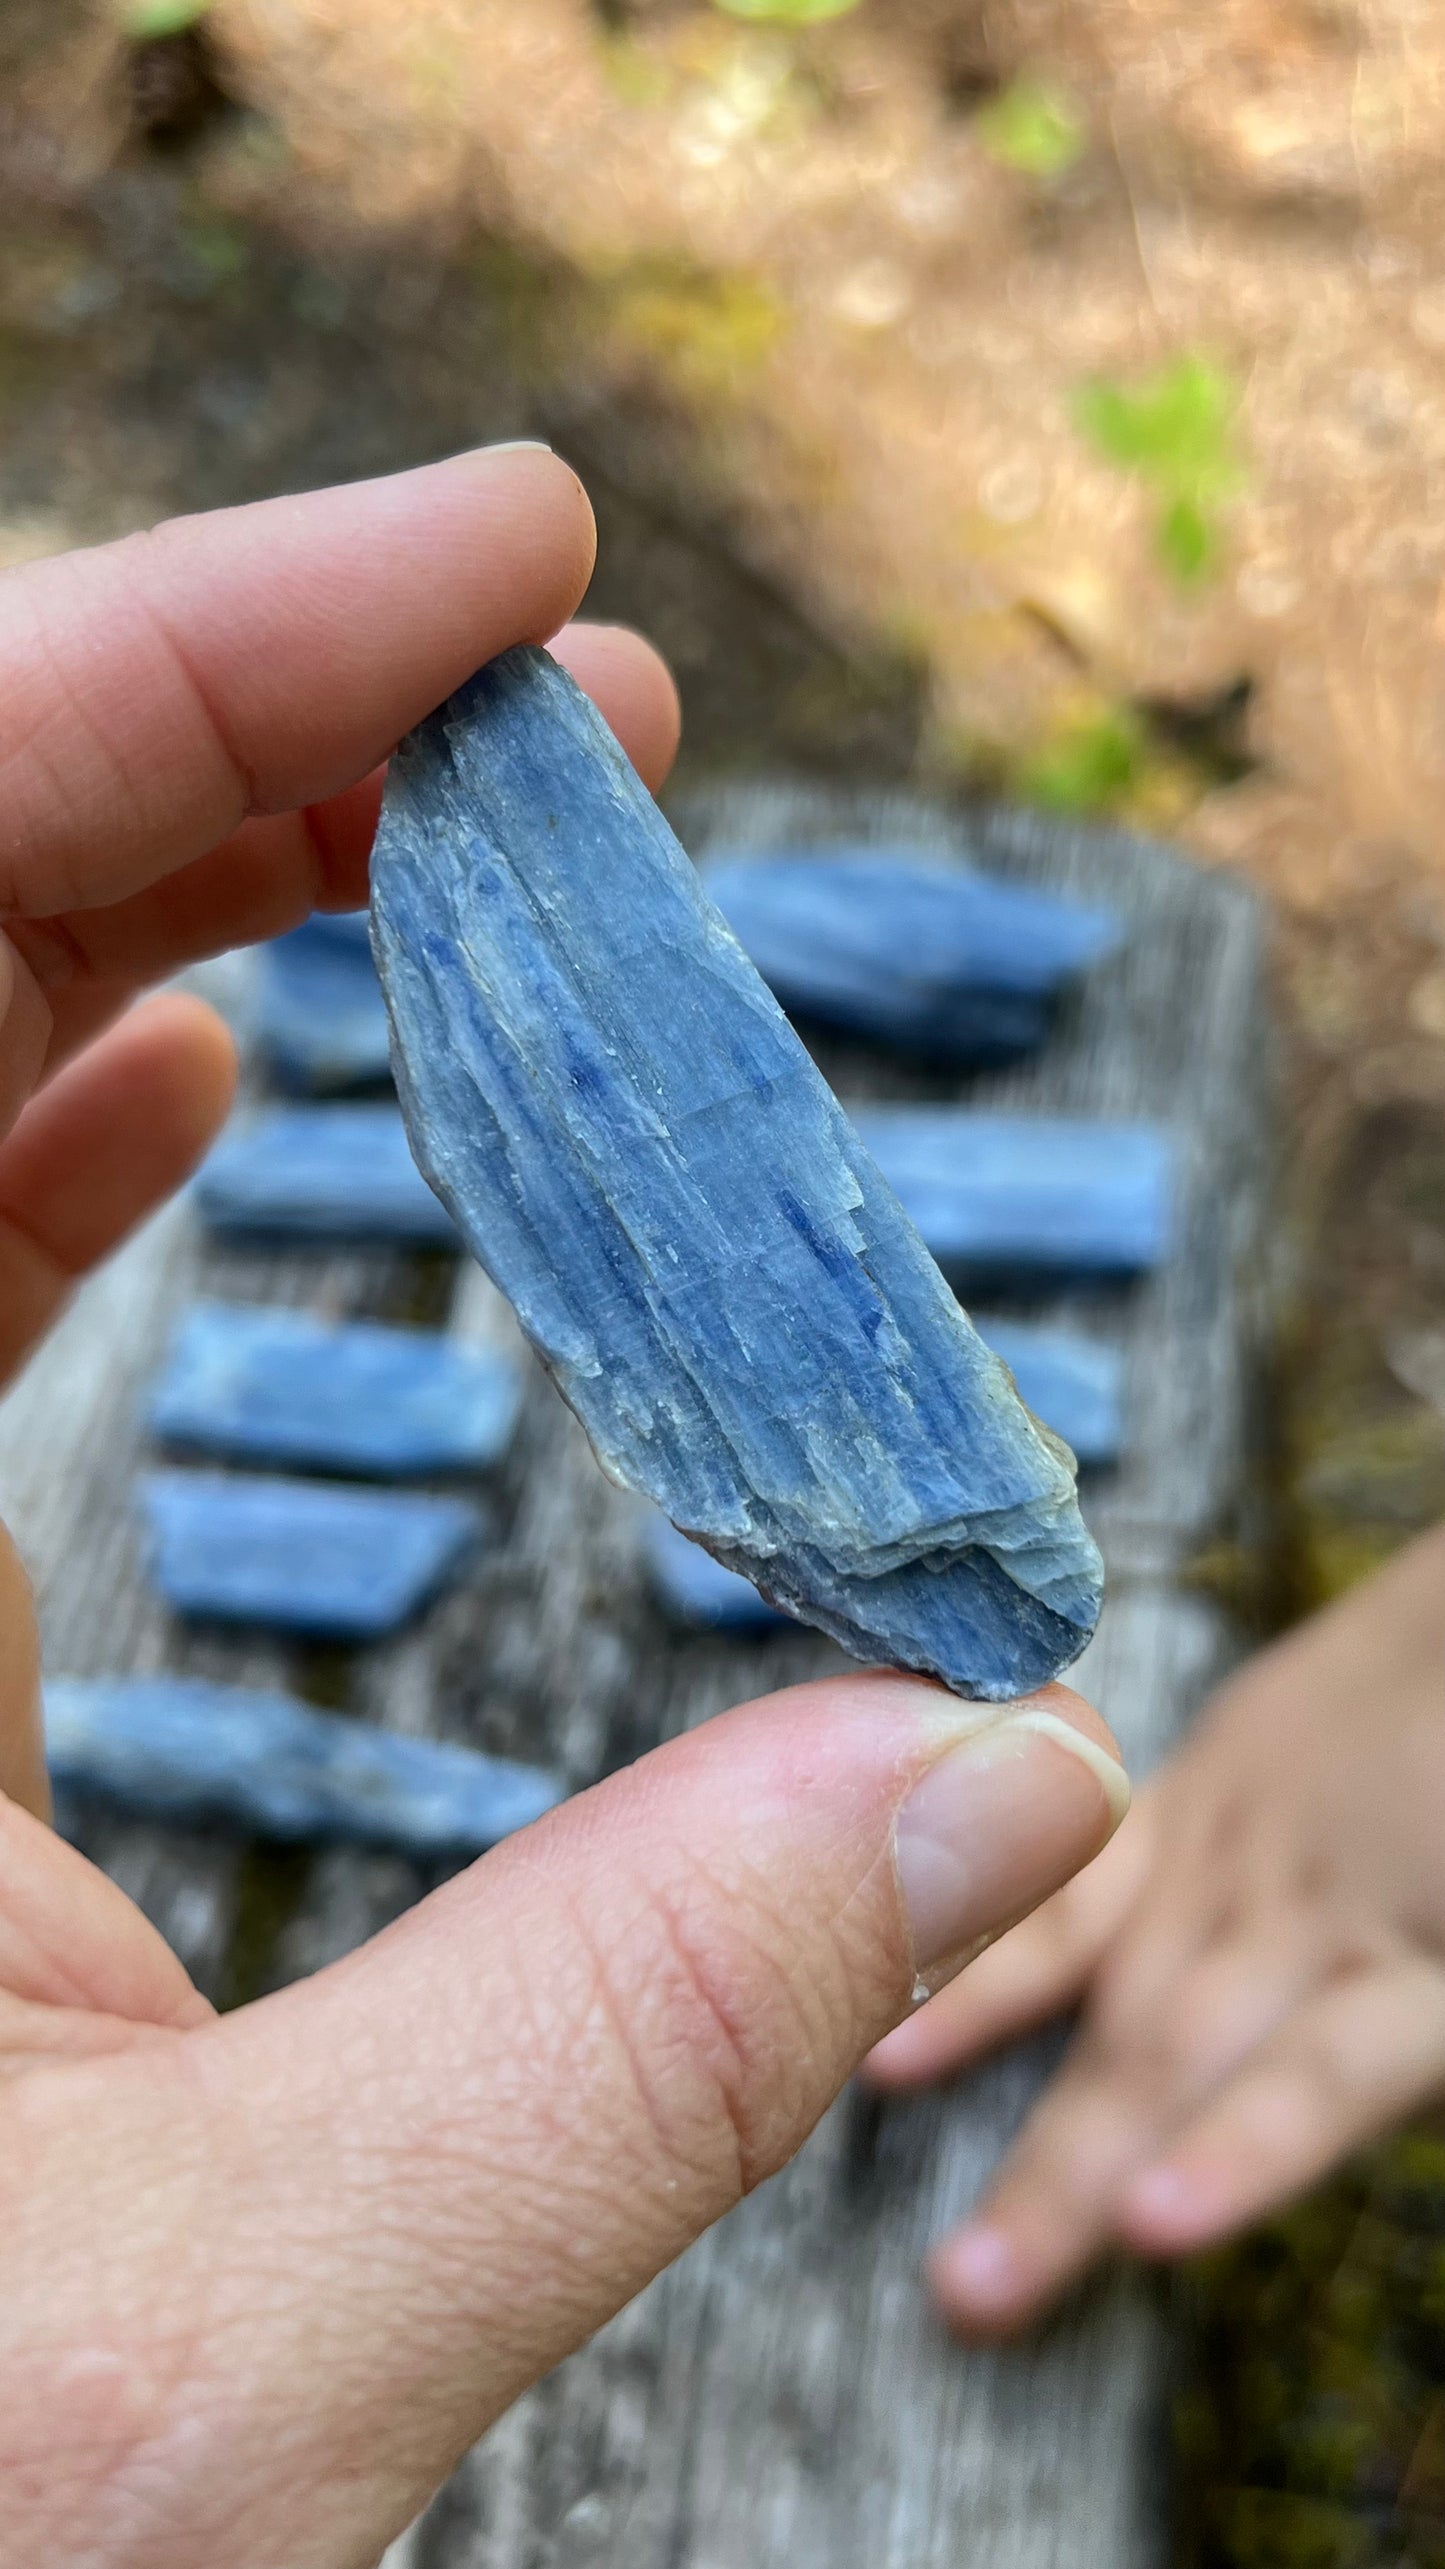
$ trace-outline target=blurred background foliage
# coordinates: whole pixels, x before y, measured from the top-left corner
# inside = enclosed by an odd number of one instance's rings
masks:
[[[1025,799],[1156,829],[1259,884],[1275,915],[1288,1142],[1276,1282],[1282,1317],[1269,1522],[1220,1535],[1198,1567],[1260,1632],[1344,1587],[1445,1506],[1445,17],[1433,0],[580,0],[8,0],[0,16],[0,563],[123,532],[166,513],[399,466],[483,437],[548,436],[587,476],[602,530],[593,609],[645,624],[676,664],[688,716],[684,772],[780,767]],[[1181,2404],[1181,2557],[1196,2569],[1395,2569],[1445,2560],[1441,2145],[1426,2133],[1405,2142],[1188,2285],[1194,2374]]]

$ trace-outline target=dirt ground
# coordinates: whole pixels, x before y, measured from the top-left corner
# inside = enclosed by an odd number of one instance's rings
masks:
[[[540,432],[584,470],[602,526],[594,607],[645,625],[674,659],[686,701],[688,769],[815,767],[1121,815],[1251,877],[1274,906],[1286,1093],[1275,1524],[1265,1544],[1222,1540],[1201,1568],[1263,1626],[1341,1588],[1445,1504],[1445,10],[1430,0],[868,0],[814,25],[784,25],[734,0],[219,0],[207,11],[11,0],[0,14],[0,562],[127,530],[162,514],[402,465],[476,439]],[[1208,2359],[1182,2429],[1210,2561],[1361,2566],[1445,2560],[1445,2432],[1409,2359],[1361,2354],[1343,2387],[1327,2350],[1365,2343],[1444,2226],[1445,2174],[1420,2140],[1408,2183],[1393,2158],[1211,2279],[1196,2336]],[[1296,2404],[1227,2398],[1218,2386],[1271,2365]],[[1356,2392],[1389,2376],[1392,2427],[1362,2429]],[[1366,2236],[1374,2296],[1339,2285]]]

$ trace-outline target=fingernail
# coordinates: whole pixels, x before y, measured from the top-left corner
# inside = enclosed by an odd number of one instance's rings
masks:
[[[1006,2310],[1018,2297],[1022,2275],[1021,2265],[1007,2233],[982,2222],[967,2225],[936,2250],[932,2262],[934,2287],[946,2302],[981,2314]]]
[[[530,437],[497,442],[479,451],[491,455],[520,451],[538,451],[550,454],[556,452],[547,441]]]
[[[1104,1749],[1055,1714],[1028,1703],[1002,1708],[948,1749],[916,1784],[897,1817],[895,1845],[898,1878],[908,1919],[921,1996],[938,1985],[1098,1851],[1128,1806],[1129,1786],[1123,1770]]]
[[[1139,2174],[1128,2187],[1125,2207],[1131,2220],[1149,2228],[1159,2227],[1168,2230],[1197,2216],[1200,2207],[1198,2190],[1184,2173],[1166,2164],[1160,2164]]]

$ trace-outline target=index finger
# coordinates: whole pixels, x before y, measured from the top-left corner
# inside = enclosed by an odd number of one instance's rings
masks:
[[[590,507],[575,474],[544,447],[485,449],[385,479],[175,521],[118,543],[25,566],[0,579],[0,913],[36,917],[118,901],[196,858],[247,817],[323,801],[364,776],[412,725],[484,660],[515,643],[548,641],[576,607],[590,576],[595,543]]]

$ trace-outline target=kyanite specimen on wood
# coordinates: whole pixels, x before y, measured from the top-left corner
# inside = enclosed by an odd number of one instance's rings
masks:
[[[51,1680],[44,1689],[47,1759],[57,1792],[97,1796],[131,1811],[180,1825],[219,1822],[254,1834],[289,1839],[335,1839],[385,1846],[418,1858],[479,1853],[541,1815],[564,1796],[561,1780],[544,1770],[447,1743],[389,1733],[356,1720],[324,1714],[284,1696],[177,1678]]]
[[[140,1494],[149,1531],[151,1575],[160,1594],[181,1614],[260,1624],[357,1641],[377,1638],[403,1624],[446,1583],[480,1535],[479,1511],[462,1499],[392,1493],[250,1475],[231,1477],[199,1471],[160,1471],[144,1476]]]
[[[363,1323],[332,1324],[306,1313],[202,1302],[188,1311],[177,1330],[149,1406],[150,1431],[161,1440],[232,1459],[390,1478],[483,1469],[501,1458],[515,1425],[520,1399],[519,1367],[504,1354],[454,1343],[441,1333]]]
[[[1001,1699],[1041,1683],[1077,1657],[1097,1621],[1102,1567],[1079,1516],[1069,1455],[1020,1405],[646,792],[592,707],[544,651],[524,648],[487,666],[404,743],[392,765],[372,870],[372,931],[392,1019],[398,1084],[416,1152],[478,1257],[513,1303],[612,1477],[644,1494],[774,1600],[865,1656],[935,1672],[960,1693]]]
[[[1023,1403],[1070,1448],[1081,1466],[1100,1467],[1117,1461],[1122,1441],[1123,1360],[1119,1349],[1070,1329],[999,1320],[989,1317],[974,1322],[988,1345],[1008,1365]]]
[[[1011,1115],[945,1106],[887,1106],[855,1109],[855,1125],[883,1175],[945,1273],[965,1283],[1122,1277],[1156,1267],[1167,1253],[1172,1215],[1171,1153],[1165,1135],[1148,1125]]]
[[[252,1031],[279,1084],[299,1091],[337,1091],[386,1078],[390,1068],[386,1011],[363,927],[359,936],[351,925],[352,913],[336,919],[320,915],[258,949]]]
[[[1121,926],[1112,911],[973,871],[927,850],[863,845],[761,854],[713,851],[704,868],[706,887],[769,986],[790,1013],[837,1026],[911,1053],[951,1063],[997,1063],[1030,1051],[1046,1038],[1062,986],[1117,945]]]
[[[208,1225],[221,1233],[303,1238],[392,1239],[457,1247],[455,1227],[416,1166],[398,1108],[387,1104],[277,1108],[224,1136],[202,1167],[195,1184],[196,1202]]]
[[[768,1601],[751,1582],[680,1531],[660,1510],[648,1512],[643,1535],[644,1555],[655,1591],[663,1604],[681,1623],[725,1631],[754,1631],[763,1627],[785,1625],[790,1619]]]

